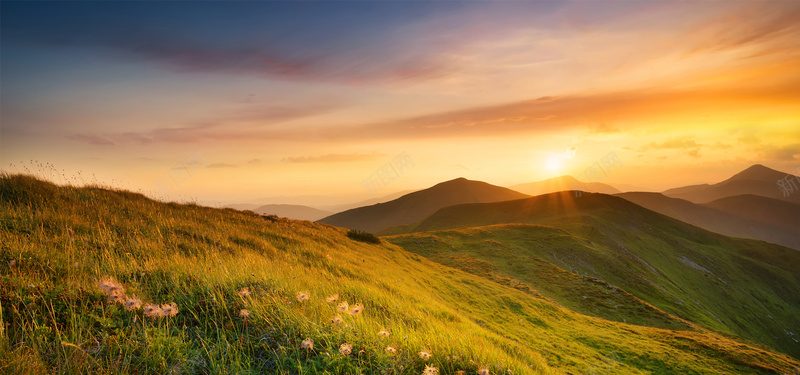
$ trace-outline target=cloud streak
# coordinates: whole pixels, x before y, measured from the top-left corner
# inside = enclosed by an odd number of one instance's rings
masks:
[[[384,155],[376,153],[368,154],[353,153],[351,154],[329,154],[318,156],[287,157],[282,159],[283,162],[292,163],[341,163],[373,160]]]

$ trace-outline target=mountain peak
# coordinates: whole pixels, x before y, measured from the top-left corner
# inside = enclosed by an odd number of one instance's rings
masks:
[[[357,208],[335,214],[318,221],[325,223],[348,228],[376,232],[392,226],[410,224],[425,218],[441,208],[455,204],[493,202],[527,198],[528,196],[522,193],[480,181],[471,180],[461,177],[455,179],[439,183],[429,188],[411,193],[391,201],[375,205]]]
[[[750,180],[766,180],[770,181],[779,179],[783,177],[785,173],[772,169],[760,164],[755,164],[736,174],[727,180],[725,181]]]

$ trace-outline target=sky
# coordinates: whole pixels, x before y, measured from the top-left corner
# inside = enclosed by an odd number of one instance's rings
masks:
[[[565,175],[584,176],[587,168],[613,155],[618,162],[599,181],[619,188],[655,191],[691,184],[719,182],[755,163],[789,173],[800,166],[800,1],[456,1],[194,2],[173,1],[115,2],[18,2],[0,1],[0,169],[9,172],[29,172],[62,183],[97,183],[135,191],[166,200],[192,200],[209,205],[256,202],[318,205],[351,202],[429,186],[460,177],[506,186]]]

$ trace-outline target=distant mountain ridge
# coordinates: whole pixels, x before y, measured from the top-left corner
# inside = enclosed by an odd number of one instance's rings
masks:
[[[680,187],[666,190],[662,194],[669,197],[684,199],[694,203],[706,203],[723,198],[741,195],[755,195],[787,201],[800,204],[800,192],[795,192],[786,196],[781,190],[777,182],[787,177],[787,173],[774,170],[760,164],[756,164],[740,172],[728,179],[715,184],[703,184]]]
[[[274,215],[291,219],[315,221],[330,215],[333,213],[321,210],[311,207],[301,205],[279,204],[270,204],[258,207],[251,210],[257,213],[264,215]]]
[[[319,222],[342,227],[372,232],[377,232],[392,226],[410,224],[419,221],[432,214],[441,208],[458,204],[469,203],[495,202],[526,198],[528,195],[506,188],[493,185],[484,182],[468,180],[463,177],[449,181],[443,182],[426,189],[407,194],[397,199],[388,202],[352,209],[323,218]]]
[[[621,192],[621,191],[609,185],[597,182],[591,183],[584,183],[569,175],[565,175],[545,180],[534,182],[515,185],[509,187],[510,189],[533,196],[562,191],[580,190],[582,191],[609,194],[616,194]]]
[[[668,197],[660,193],[630,192],[616,195],[643,207],[687,223],[727,236],[762,240],[800,250],[800,205],[765,197],[750,195],[728,197],[705,204],[696,204],[682,199]]]

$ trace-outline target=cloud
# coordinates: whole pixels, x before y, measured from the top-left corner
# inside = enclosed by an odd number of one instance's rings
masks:
[[[761,151],[765,157],[771,160],[778,161],[793,161],[800,160],[800,142],[799,143],[781,146],[762,146]]]
[[[783,53],[789,45],[800,46],[797,36],[800,31],[800,3],[789,1],[787,2],[778,2],[754,3],[734,10],[705,22],[699,27],[691,31],[693,38],[700,41],[692,53],[724,50],[740,48],[747,46],[756,46],[763,49],[757,56],[765,53]],[[759,17],[752,17],[755,13]],[[784,47],[778,49],[772,47]]]
[[[589,134],[613,134],[622,132],[620,128],[610,124],[606,123],[602,123],[597,125],[590,128]]]
[[[692,139],[688,137],[682,137],[680,138],[674,138],[660,143],[652,142],[640,148],[638,151],[643,152],[651,150],[679,149],[695,149],[694,152],[695,156],[697,154],[697,150],[702,146]]]
[[[296,80],[324,81],[351,84],[426,80],[447,75],[453,71],[449,65],[448,51],[465,42],[455,33],[428,34],[424,39],[418,36],[426,31],[409,27],[406,22],[413,22],[421,27],[430,28],[427,18],[452,6],[427,5],[419,8],[438,8],[430,10],[413,11],[398,5],[362,5],[331,10],[324,4],[311,5],[307,8],[288,3],[263,3],[253,2],[243,6],[224,7],[210,3],[193,5],[174,3],[158,7],[160,12],[152,12],[152,5],[130,4],[97,4],[87,9],[79,5],[64,7],[58,4],[46,9],[15,5],[7,10],[12,14],[4,18],[4,40],[55,47],[88,50],[106,57],[129,61],[152,62],[178,72],[228,74]],[[393,8],[401,12],[389,12]]]
[[[577,94],[543,97],[494,106],[479,107],[374,123],[346,126],[336,126],[321,131],[317,134],[324,139],[348,138],[353,139],[396,139],[454,137],[485,137],[553,132],[585,127],[587,122],[604,123],[615,121],[615,128],[621,131],[646,126],[650,120],[680,119],[701,111],[705,113],[727,113],[763,104],[765,109],[772,105],[800,100],[800,90],[789,91],[786,86],[776,87],[763,88],[756,87],[733,89],[690,89],[686,90],[651,88],[611,92]],[[796,87],[794,83],[788,81],[787,86]]]
[[[757,136],[750,134],[739,137],[737,140],[739,144],[752,145],[757,145],[761,144],[761,141]]]
[[[282,159],[283,162],[294,163],[339,163],[372,160],[385,155],[376,153],[370,154],[364,154],[355,153],[351,154],[329,154],[318,156],[313,156],[287,157]]]
[[[94,135],[88,135],[70,136],[69,138],[94,145],[125,144],[133,143],[146,145],[158,142],[173,143],[189,143],[213,140],[231,140],[264,139],[268,133],[263,129],[272,127],[295,120],[322,115],[343,107],[344,103],[335,99],[327,98],[316,103],[291,105],[277,103],[252,105],[208,118],[204,120],[191,122],[183,125],[171,127],[163,127],[142,131],[131,131],[119,133],[107,133],[102,136]]]
[[[238,165],[231,164],[227,163],[213,163],[206,166],[208,168],[238,168]]]
[[[98,135],[82,134],[74,134],[72,135],[68,135],[67,138],[73,140],[82,142],[87,143],[92,145],[103,146],[115,145],[115,143],[109,139],[103,136]]]

